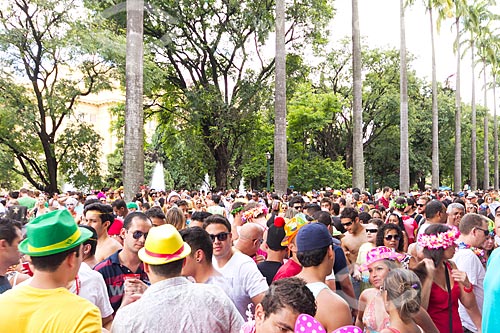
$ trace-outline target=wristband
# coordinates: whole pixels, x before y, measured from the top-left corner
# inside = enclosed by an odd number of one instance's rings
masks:
[[[463,292],[470,293],[473,291],[473,285],[471,284],[472,285],[468,288],[467,289],[464,285],[463,289],[465,291]]]

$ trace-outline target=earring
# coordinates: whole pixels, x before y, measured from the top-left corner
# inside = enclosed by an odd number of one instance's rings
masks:
[[[201,260],[197,258],[196,261],[198,263],[202,262],[201,261]]]

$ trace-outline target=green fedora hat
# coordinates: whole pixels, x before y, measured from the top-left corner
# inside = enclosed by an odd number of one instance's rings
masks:
[[[42,215],[36,218],[31,222],[26,225],[27,231],[26,230],[27,238],[20,243],[18,247],[19,251],[24,254],[35,257],[44,256],[60,253],[75,247],[92,237],[92,233],[87,229],[83,228],[79,228],[74,219],[66,209],[64,210],[56,210]]]

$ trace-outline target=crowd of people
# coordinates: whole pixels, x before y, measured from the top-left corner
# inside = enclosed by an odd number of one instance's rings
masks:
[[[368,332],[397,333],[438,332],[443,333],[496,332],[499,325],[496,297],[500,294],[500,250],[495,250],[500,244],[500,194],[495,190],[451,192],[435,190],[423,192],[399,193],[386,186],[373,194],[357,189],[312,191],[305,193],[291,192],[281,196],[271,193],[227,191],[156,191],[145,188],[127,203],[123,197],[123,189],[104,189],[87,194],[72,192],[61,194],[42,193],[24,188],[10,192],[0,199],[0,332],[301,332]]]

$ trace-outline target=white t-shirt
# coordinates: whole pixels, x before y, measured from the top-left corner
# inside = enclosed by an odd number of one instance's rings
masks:
[[[259,294],[268,290],[268,286],[265,278],[258,269],[256,263],[248,256],[239,252],[235,252],[227,263],[223,267],[219,267],[215,258],[213,258],[213,265],[228,281],[231,287],[231,293],[230,297],[234,302],[239,312],[243,318],[247,318],[246,312],[249,304],[253,303],[251,299]]]
[[[82,262],[78,273],[79,289],[78,295],[88,300],[99,308],[103,319],[113,314],[113,309],[111,306],[108,295],[107,290],[102,274],[91,269],[88,264]],[[69,291],[76,294],[76,283],[73,283]]]
[[[452,260],[456,263],[458,270],[466,272],[467,276],[473,287],[473,289],[480,312],[482,313],[484,296],[483,282],[485,277],[485,270],[480,260],[474,252],[470,249],[457,249]],[[473,332],[477,332],[477,328],[476,328],[461,301],[459,304],[459,312],[462,323],[462,325]]]

